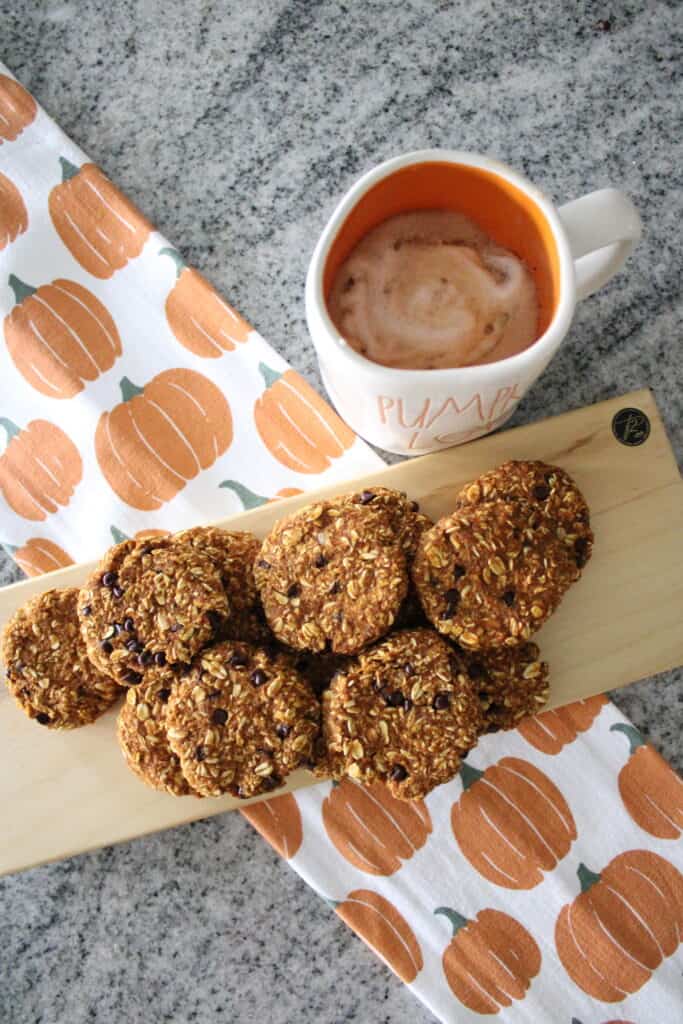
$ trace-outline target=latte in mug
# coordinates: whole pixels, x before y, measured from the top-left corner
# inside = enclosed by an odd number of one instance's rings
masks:
[[[340,266],[334,278],[328,301],[329,314],[342,337],[357,351],[377,364],[398,368],[437,369],[495,362],[528,348],[538,337],[538,303],[534,279],[528,267],[517,255],[497,244],[465,215],[448,210],[420,210],[392,216],[363,237]]]

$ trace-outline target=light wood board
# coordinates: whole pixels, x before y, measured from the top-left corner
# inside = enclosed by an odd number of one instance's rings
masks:
[[[569,592],[555,616],[537,636],[542,652],[551,665],[551,707],[624,685],[683,663],[683,483],[650,391],[641,391],[544,421],[487,437],[470,444],[389,467],[340,488],[338,484],[315,493],[319,495],[380,483],[407,491],[435,519],[451,511],[456,492],[468,480],[510,458],[540,459],[561,465],[575,477],[589,502],[596,538],[594,555],[579,583]],[[209,799],[175,798],[147,789],[127,770],[115,740],[115,710],[93,725],[70,732],[49,732],[23,717],[3,686],[0,693],[0,808],[0,875],[236,808],[245,804],[230,798]],[[78,565],[0,590],[0,628],[18,606],[36,593],[54,586],[79,585],[92,565]],[[226,525],[264,535],[277,519],[312,500],[311,493],[260,507],[224,521]],[[630,448],[618,442],[610,429],[614,413],[628,406],[643,410],[651,421],[651,433],[644,445]],[[316,781],[302,770],[290,778],[286,789],[296,789]]]

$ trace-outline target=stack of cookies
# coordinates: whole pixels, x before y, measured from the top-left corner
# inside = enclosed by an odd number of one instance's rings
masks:
[[[70,728],[92,722],[127,691],[118,719],[118,738],[129,767],[147,784],[175,795],[250,797],[277,789],[292,770],[303,765],[326,777],[385,782],[400,799],[418,798],[452,777],[482,732],[511,727],[523,716],[538,711],[548,696],[548,670],[530,636],[548,619],[591,555],[592,539],[587,504],[566,472],[540,463],[509,462],[465,487],[453,513],[435,525],[402,493],[379,487],[315,503],[278,522],[262,543],[250,534],[205,527],[146,541],[125,541],[110,550],[81,590],[50,590],[23,607],[7,625],[1,642],[9,689],[25,712],[47,728]]]

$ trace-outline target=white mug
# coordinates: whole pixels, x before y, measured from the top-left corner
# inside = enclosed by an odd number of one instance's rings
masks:
[[[371,170],[351,187],[332,215],[313,253],[306,281],[306,315],[325,386],[341,417],[362,437],[381,448],[401,455],[415,455],[466,442],[500,427],[511,415],[523,395],[541,374],[567,334],[577,302],[600,288],[621,268],[641,234],[640,216],[628,197],[613,188],[597,191],[557,208],[527,179],[497,160],[472,153],[446,150],[423,150],[390,159]],[[524,259],[534,275],[539,301],[539,337],[529,348],[496,362],[445,369],[410,369],[385,367],[369,360],[349,345],[332,322],[326,304],[335,272],[360,239],[389,216],[417,209],[455,209],[471,218],[494,240]]]

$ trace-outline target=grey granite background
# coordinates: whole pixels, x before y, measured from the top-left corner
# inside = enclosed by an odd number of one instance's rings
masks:
[[[336,199],[360,173],[382,158],[413,148],[442,145],[491,152],[523,170],[559,202],[610,183],[626,188],[643,214],[646,236],[624,275],[582,306],[562,352],[519,408],[515,422],[529,421],[643,386],[653,387],[680,462],[683,457],[683,386],[680,224],[683,211],[682,4],[674,2],[573,3],[562,0],[337,3],[278,0],[215,3],[196,0],[95,0],[91,2],[0,0],[0,56],[55,118],[184,252],[313,383],[319,383],[304,321],[303,282],[310,251]],[[229,815],[0,881],[0,1020],[5,1024],[165,1021],[283,1022],[417,1024],[432,1018],[237,815]],[[632,687],[614,698],[673,763],[683,768],[683,676],[679,671]],[[2,582],[13,578],[5,562]]]

